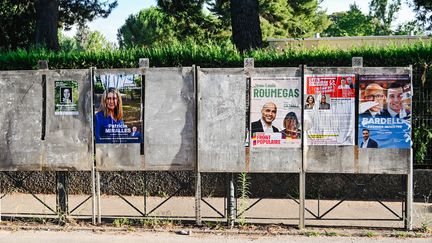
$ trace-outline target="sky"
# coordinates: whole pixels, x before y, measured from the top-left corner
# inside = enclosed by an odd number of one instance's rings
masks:
[[[110,42],[117,43],[117,30],[122,26],[129,15],[138,13],[142,9],[152,6],[156,6],[156,0],[118,0],[118,5],[107,18],[99,18],[89,23],[88,25],[91,30],[96,30],[102,33]],[[335,12],[345,11],[349,10],[349,5],[355,2],[366,15],[368,12],[368,0],[324,0],[321,6],[326,9],[328,14]],[[415,15],[411,9],[407,5],[405,0],[403,0],[402,10],[401,8],[396,19],[396,24],[405,22],[414,19]],[[73,36],[75,32],[75,28],[65,33],[68,36]]]

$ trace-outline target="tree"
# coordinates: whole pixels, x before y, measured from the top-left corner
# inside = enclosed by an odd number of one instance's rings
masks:
[[[414,35],[423,35],[424,33],[422,26],[419,22],[418,20],[411,20],[413,21],[408,21],[398,25],[395,31],[394,32],[395,35],[409,35],[412,31]]]
[[[258,0],[259,4],[260,26],[262,31],[263,39],[271,38],[304,37],[308,37],[313,36],[314,33],[320,33],[330,25],[330,22],[325,12],[320,9],[317,0]],[[227,30],[229,30],[230,20],[229,0],[216,0],[209,3],[209,10],[220,20]]]
[[[78,28],[78,29],[74,37],[68,37],[63,34],[61,30],[59,33],[59,43],[62,51],[68,52],[71,51],[96,51],[105,49],[110,50],[114,49],[114,45],[107,40],[99,31],[92,31],[86,26],[82,26]]]
[[[9,0],[0,0],[0,49],[15,49],[20,48],[27,47],[31,44],[34,35],[35,23],[34,21],[35,11],[33,4],[31,2],[24,0],[20,1],[16,0],[15,1]],[[28,36],[32,36],[31,40]]]
[[[369,4],[369,14],[372,18],[372,22],[375,26],[375,35],[388,35],[392,34],[391,25],[396,16],[397,12],[400,10],[401,4],[401,0],[372,0]]]
[[[153,44],[177,40],[175,22],[174,18],[166,15],[165,13],[158,8],[154,7],[141,10],[138,14],[129,16],[124,24],[119,28],[117,36],[120,48],[130,48],[136,46],[149,46]]]
[[[334,13],[329,16],[332,23],[323,33],[323,36],[330,36],[334,37],[343,36],[366,36],[374,34],[374,27],[369,16],[363,14],[360,9],[356,4],[351,4],[349,10],[345,12],[338,12]]]
[[[427,30],[432,30],[432,2],[429,0],[413,0],[414,11],[416,12],[416,16],[419,21],[425,26]]]
[[[58,33],[59,11],[59,4],[58,0],[35,0],[36,20],[36,25],[35,42],[37,46],[44,46],[51,50],[57,51],[61,50],[58,41]]]
[[[18,35],[8,34],[5,42],[1,42],[0,46],[5,48],[28,47],[34,44],[45,47],[52,50],[59,50],[58,37],[58,28],[70,29],[73,24],[84,25],[87,21],[91,21],[98,17],[107,17],[117,5],[117,0],[104,1],[96,0],[1,0],[0,8],[2,28],[1,33],[13,33],[20,29],[24,30]],[[18,46],[10,42],[17,38],[22,43]],[[8,13],[11,9],[15,11]],[[22,26],[18,24],[24,22]],[[3,21],[3,18],[9,21]],[[3,23],[9,23],[4,26]],[[22,19],[27,20],[25,23]]]
[[[238,50],[242,52],[251,49],[262,48],[262,35],[260,26],[259,13],[259,7],[258,0],[230,0],[232,34],[232,38],[234,43]]]

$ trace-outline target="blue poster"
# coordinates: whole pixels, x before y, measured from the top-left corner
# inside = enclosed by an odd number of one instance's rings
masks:
[[[141,89],[141,75],[137,74],[116,74],[96,74],[94,88],[95,112],[94,120],[95,120],[94,134],[96,143],[141,143],[143,138],[142,132]]]
[[[358,144],[360,148],[411,148],[412,141],[411,138],[411,100],[412,96],[411,81],[410,75],[406,74],[383,74],[379,75],[363,75],[359,76],[359,123]]]

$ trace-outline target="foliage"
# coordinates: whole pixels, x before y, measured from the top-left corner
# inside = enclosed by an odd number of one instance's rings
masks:
[[[401,9],[401,0],[372,0],[369,4],[369,14],[372,19],[372,22],[375,26],[375,35],[388,35],[392,34],[391,24],[396,17],[397,12]]]
[[[260,23],[263,36],[263,39],[272,38],[306,37],[311,37],[315,33],[320,33],[330,25],[330,21],[324,11],[320,9],[317,0],[296,1],[278,0],[259,0]],[[216,0],[209,4],[209,9],[221,22],[222,26],[228,31],[230,30],[231,18],[229,8],[229,0]]]
[[[0,27],[0,49],[13,50],[20,48],[31,48],[35,43],[36,24],[37,14],[35,6],[37,0],[0,0],[0,23],[2,23]],[[84,26],[87,21],[91,21],[98,17],[107,17],[117,5],[117,1],[115,0],[110,1],[90,0],[81,1],[73,0],[59,0],[59,17],[57,25],[60,28],[70,29],[73,24],[77,24],[80,26]]]
[[[374,27],[369,16],[363,14],[360,9],[356,4],[351,4],[348,12],[340,12],[334,13],[329,16],[332,23],[323,33],[323,36],[330,36],[334,37],[343,36],[366,36],[373,35],[374,31]]]
[[[4,0],[0,0],[0,49],[14,49],[27,47],[31,44],[34,37],[34,33],[35,23],[34,19],[35,15],[35,9],[33,3],[30,1],[22,1]]]
[[[245,226],[246,222],[244,213],[248,206],[248,202],[250,194],[250,177],[248,173],[247,172],[243,172],[239,174],[238,179],[238,185],[239,183],[238,192],[239,196],[238,197],[239,202],[237,208],[237,212],[241,214],[238,217],[238,221],[240,225],[241,226]]]
[[[394,32],[395,35],[409,35],[411,31],[412,31],[414,35],[424,35],[424,32],[422,27],[418,20],[411,20],[413,21],[408,21],[398,25],[395,31]]]
[[[113,44],[108,41],[99,31],[93,31],[89,30],[87,26],[79,27],[74,37],[68,37],[64,35],[60,30],[59,35],[59,43],[61,48],[64,52],[81,51],[89,51],[108,50],[112,50],[115,48]]]
[[[125,24],[120,27],[117,34],[119,46],[123,48],[129,48],[137,46],[149,46],[155,43],[159,43],[170,42],[176,40],[175,33],[175,22],[173,18],[168,16],[158,8],[153,7],[151,8],[141,10],[138,14],[129,16],[126,20]]]
[[[414,11],[416,12],[416,16],[419,21],[425,25],[427,30],[432,30],[432,4],[430,0],[413,0]]]
[[[414,127],[413,136],[413,148],[415,152],[415,158],[416,164],[423,164],[427,154],[431,152],[429,151],[432,146],[432,127],[429,127],[424,124],[419,124]]]

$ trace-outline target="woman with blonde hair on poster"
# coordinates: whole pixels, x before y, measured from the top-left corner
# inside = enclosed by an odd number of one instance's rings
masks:
[[[127,128],[124,124],[123,120],[123,114],[122,99],[120,94],[118,90],[114,88],[106,89],[102,95],[99,109],[95,116],[95,135],[97,143],[112,143],[113,139],[120,138],[124,134],[128,134]]]

